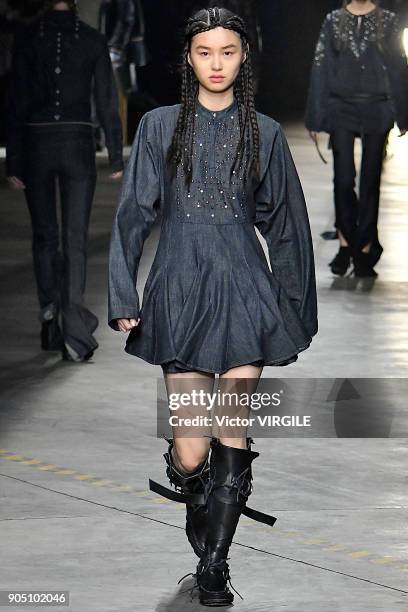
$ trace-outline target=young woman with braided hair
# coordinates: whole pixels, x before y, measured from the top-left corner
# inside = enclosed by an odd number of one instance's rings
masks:
[[[316,48],[307,103],[305,124],[315,142],[319,131],[329,132],[334,164],[334,180],[335,224],[340,243],[339,251],[329,265],[334,274],[343,276],[353,261],[353,273],[359,277],[377,277],[374,266],[380,258],[383,250],[378,237],[378,220],[380,189],[384,147],[390,131],[396,121],[402,137],[408,128],[408,68],[402,42],[402,32],[395,14],[380,7],[378,0],[344,0],[342,8],[329,13],[324,20]],[[354,142],[357,136],[362,140],[362,152],[359,197],[355,192]]]
[[[134,140],[112,231],[109,272],[109,325],[117,331],[130,332],[124,350],[162,368],[168,393],[195,391],[213,392],[215,373],[219,373],[219,392],[254,393],[264,365],[286,365],[296,361],[299,353],[308,347],[317,331],[317,315],[314,256],[307,210],[300,182],[283,131],[275,120],[255,110],[253,91],[250,48],[244,20],[226,9],[216,7],[198,11],[187,21],[183,56],[181,104],[158,108],[143,115]],[[190,543],[200,559],[195,575],[202,605],[229,605],[234,597],[228,587],[229,571],[227,556],[241,513],[273,526],[275,518],[245,506],[252,489],[251,462],[260,454],[251,450],[252,440],[244,427],[202,430],[175,427],[165,457],[167,475],[176,492],[149,481],[152,490],[187,504],[186,532]],[[145,285],[141,309],[135,285],[143,244],[160,209],[163,217],[157,251]],[[204,415],[207,407],[190,404],[176,415]],[[256,233],[255,226],[267,241],[272,273]],[[235,416],[242,408],[237,404],[229,410]],[[225,407],[215,407],[219,414],[225,414]]]

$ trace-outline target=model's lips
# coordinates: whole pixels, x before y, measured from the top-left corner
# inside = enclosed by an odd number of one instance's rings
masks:
[[[225,79],[225,77],[221,76],[209,76],[210,80],[215,81],[221,81]]]

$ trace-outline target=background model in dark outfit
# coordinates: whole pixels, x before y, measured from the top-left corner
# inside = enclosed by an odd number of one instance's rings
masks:
[[[381,177],[384,146],[391,128],[396,121],[402,136],[408,128],[408,68],[402,42],[402,33],[395,14],[378,6],[368,0],[352,0],[351,4],[345,2],[343,8],[329,13],[324,21],[316,49],[307,104],[305,123],[313,139],[317,139],[317,132],[324,131],[329,132],[334,160],[334,190],[336,226],[340,240],[340,250],[330,264],[333,274],[345,274],[353,257],[355,276],[378,276],[373,267],[379,259],[383,250],[378,238],[378,219]],[[356,171],[354,160],[354,142],[356,137],[360,137],[362,142],[362,153],[359,198],[354,191]]]
[[[264,365],[285,365],[296,361],[300,352],[308,348],[317,330],[317,306],[313,247],[307,210],[299,178],[283,131],[275,120],[255,111],[248,35],[243,20],[226,9],[212,8],[200,11],[188,20],[185,37],[181,104],[161,107],[144,114],[135,137],[112,232],[109,273],[109,324],[114,330],[130,331],[125,351],[162,367],[168,393],[197,391],[212,392],[215,372],[220,374],[218,391],[236,394],[254,392]],[[200,559],[196,573],[201,603],[209,606],[230,604],[234,595],[228,590],[228,551],[241,513],[245,510],[253,518],[272,524],[275,519],[244,507],[252,489],[251,462],[260,454],[253,451],[244,426],[233,433],[217,433],[211,442],[191,426],[180,436],[177,425],[165,456],[169,481],[182,491],[187,505],[186,531],[192,547]],[[142,308],[135,286],[143,245],[161,208],[163,218],[158,248],[144,288]],[[272,271],[254,228],[258,228],[267,241]],[[161,486],[151,482],[152,489],[171,496]],[[196,415],[203,407],[191,405],[186,408]],[[193,492],[202,500],[190,499]]]
[[[102,37],[97,31],[78,19],[72,3],[50,2],[48,11],[41,20],[23,31],[15,41],[9,104],[7,147],[7,174],[12,187],[24,189],[31,217],[33,236],[33,256],[42,325],[42,348],[52,350],[61,349],[65,359],[77,361],[88,360],[98,345],[93,335],[99,320],[83,303],[85,289],[88,227],[96,180],[95,148],[91,116],[91,97],[94,89],[97,111],[105,132],[113,179],[122,177],[122,132],[118,111],[117,96],[108,49]],[[62,216],[62,258],[59,252],[59,233],[56,204],[56,178],[59,182]],[[58,319],[59,310],[62,315],[62,339]]]
[[[136,76],[135,71],[137,67],[144,67],[148,62],[148,54],[144,40],[144,32],[145,30],[143,8],[140,0],[103,0],[100,5],[98,21],[99,31],[105,35],[110,49],[112,61],[119,66],[124,65],[129,67],[131,78],[131,90],[137,91]]]

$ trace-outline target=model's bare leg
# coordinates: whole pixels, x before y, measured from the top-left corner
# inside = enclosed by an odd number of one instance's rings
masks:
[[[195,436],[192,428],[178,426],[173,428],[173,435],[175,444],[172,453],[172,457],[176,466],[186,473],[194,471],[197,466],[208,456],[210,445],[210,437],[202,437],[206,435],[211,437],[211,428],[197,428],[196,433],[201,435]],[[194,391],[198,392],[202,391],[207,394],[212,394],[214,385],[214,374],[201,372],[182,372],[178,373],[165,373],[164,377],[168,395],[177,393],[190,394]],[[207,410],[206,405],[196,406],[192,405],[182,406],[175,412],[178,417],[188,418],[192,418],[196,416],[210,417],[211,413]]]
[[[347,241],[340,230],[338,228],[337,230],[338,234],[340,243],[340,246],[348,246],[348,242]]]
[[[251,462],[260,455],[251,449],[247,439],[247,426],[239,423],[235,426],[220,426],[215,419],[215,415],[245,418],[249,416],[252,393],[256,390],[262,369],[253,365],[246,365],[228,370],[219,377],[218,400],[213,417],[213,439],[211,443],[210,474],[209,481],[211,485],[207,501],[207,527],[204,552],[197,567],[197,579],[200,592],[200,603],[210,606],[231,604],[234,597],[227,585],[229,574],[229,567],[227,562],[229,550],[241,514],[252,491],[252,477]],[[239,400],[244,397],[245,403]]]
[[[208,483],[209,475],[209,462],[208,458],[211,438],[211,425],[205,426],[192,426],[180,424],[182,418],[206,417],[209,419],[211,415],[207,408],[209,402],[206,394],[213,394],[214,375],[200,372],[173,373],[167,372],[164,375],[168,395],[174,394],[171,399],[172,414],[178,417],[179,425],[173,425],[173,439],[170,443],[168,451],[165,455],[167,466],[166,473],[171,483],[182,491],[187,498],[192,495],[203,495],[204,502],[198,503],[190,500],[186,501],[186,532],[189,542],[199,558],[204,553],[207,531],[207,508],[204,494]],[[173,409],[177,404],[177,410]],[[204,397],[197,395],[201,393]]]
[[[220,375],[219,380],[219,388],[220,394],[225,393],[236,394],[238,397],[243,394],[250,395],[256,391],[259,379],[262,373],[263,368],[248,364],[233,368]],[[247,448],[247,427],[238,427],[220,427],[216,436],[220,439],[221,443],[225,445],[237,448]],[[250,416],[250,411],[247,406],[241,406],[237,403],[233,404],[232,401],[230,406],[218,406],[216,414],[220,415],[225,414],[234,417],[238,416],[242,418],[246,418]]]

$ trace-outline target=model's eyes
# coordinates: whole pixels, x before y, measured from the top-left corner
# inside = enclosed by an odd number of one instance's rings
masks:
[[[205,51],[201,52],[200,51],[200,55],[205,57],[209,55],[209,53]],[[231,51],[228,51],[224,52],[224,54],[225,55],[229,56],[233,54],[233,52]]]

